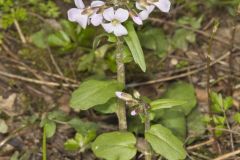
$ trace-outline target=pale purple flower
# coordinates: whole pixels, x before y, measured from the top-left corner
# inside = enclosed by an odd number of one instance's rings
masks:
[[[101,1],[93,1],[90,6],[85,8],[85,6],[82,0],[74,0],[77,7],[78,8],[71,8],[68,12],[68,18],[70,21],[79,23],[80,26],[85,29],[90,22],[95,26],[97,26],[101,24],[103,20],[103,17],[101,13],[98,13],[99,7],[101,7],[105,5],[105,2]]]
[[[142,10],[139,14],[142,20],[146,20],[149,16],[152,11],[154,10],[155,6],[160,10],[163,12],[169,12],[171,6],[171,2],[168,0],[156,0],[158,1],[154,0],[138,0],[140,1],[136,2],[136,8],[140,10]]]
[[[155,6],[147,3],[146,4],[144,3],[136,2],[136,8],[142,11],[139,13],[139,15],[142,20],[146,20],[149,16],[152,11],[154,10]]]
[[[113,33],[117,36],[121,36],[129,34],[128,33],[127,29],[121,24],[127,20],[129,16],[129,12],[127,10],[120,8],[118,8],[115,12],[113,8],[113,7],[112,7],[105,10],[104,9],[103,16],[106,21],[109,21],[109,23],[102,23],[102,25],[105,31],[109,33]]]
[[[137,114],[137,113],[134,109],[132,112],[131,110],[131,115],[134,116],[138,115]]]
[[[136,13],[132,11],[129,12],[132,19],[136,24],[141,25],[143,24],[143,22],[139,14]]]

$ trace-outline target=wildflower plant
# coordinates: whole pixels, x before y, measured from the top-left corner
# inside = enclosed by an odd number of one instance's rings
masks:
[[[171,4],[169,0],[140,0],[136,1],[134,7],[130,7],[129,2],[122,4],[123,3],[118,4],[114,3],[107,3],[99,0],[91,2],[90,6],[85,6],[82,0],[74,0],[75,4],[77,8],[71,8],[68,12],[68,19],[73,22],[77,22],[82,28],[86,28],[90,23],[94,26],[102,26],[106,32],[110,33],[114,33],[115,36],[121,36],[129,34],[127,30],[122,24],[123,22],[127,21],[130,16],[134,22],[138,25],[143,25],[143,20],[147,20],[149,16],[153,11],[156,7],[163,12],[169,12]]]
[[[101,26],[106,33],[99,35],[97,39],[106,36],[108,37],[108,42],[113,44],[115,51],[114,53],[117,66],[117,80],[89,80],[82,83],[77,90],[73,92],[70,103],[73,108],[77,110],[83,110],[94,109],[100,106],[106,106],[112,104],[109,106],[116,106],[111,111],[117,115],[119,124],[119,131],[104,133],[98,136],[92,143],[88,142],[91,146],[92,150],[97,157],[109,160],[131,160],[136,154],[138,149],[136,148],[137,139],[134,134],[128,131],[127,122],[127,116],[139,116],[145,125],[145,135],[146,143],[144,143],[144,148],[142,152],[146,160],[151,160],[154,152],[163,156],[168,159],[173,160],[184,159],[186,154],[181,141],[171,133],[171,131],[160,124],[151,125],[150,121],[151,119],[150,114],[157,110],[161,110],[178,106],[184,103],[183,101],[168,99],[161,99],[150,102],[145,102],[139,93],[136,91],[133,95],[123,92],[125,88],[125,67],[124,54],[125,50],[130,51],[134,60],[145,73],[146,67],[143,51],[134,28],[134,23],[137,25],[143,25],[155,8],[165,13],[169,12],[171,4],[170,0],[136,0],[131,2],[123,0],[119,1],[114,0],[100,1],[101,0],[92,1],[88,6],[81,0],[74,0],[76,8],[72,8],[67,12],[69,21],[78,23],[85,30],[89,24],[97,27]],[[66,141],[66,145],[72,147],[73,145],[77,145],[79,140],[72,140]],[[97,42],[94,48],[101,43]],[[110,112],[105,111],[102,113],[110,113]],[[73,148],[80,148],[81,151],[81,146]],[[87,134],[82,136],[89,136]],[[87,147],[89,145],[84,143]]]

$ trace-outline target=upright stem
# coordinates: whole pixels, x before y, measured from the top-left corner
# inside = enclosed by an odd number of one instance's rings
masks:
[[[125,68],[123,60],[123,41],[119,38],[118,37],[117,44],[116,54],[117,72],[117,81],[125,86]],[[119,124],[119,130],[122,131],[123,131],[127,130],[126,113],[126,111],[125,102],[119,99],[118,98],[117,107],[117,113]]]
[[[146,104],[144,104],[144,108],[145,122],[145,132],[147,132],[150,128],[150,121],[148,109],[150,107]],[[152,151],[150,146],[148,142],[145,140],[145,154],[144,152],[145,156],[145,160],[152,160]]]

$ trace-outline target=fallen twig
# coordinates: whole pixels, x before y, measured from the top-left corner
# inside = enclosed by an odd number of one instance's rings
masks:
[[[236,156],[238,154],[240,154],[240,149],[236,150],[232,152],[225,154],[214,159],[212,160],[226,160],[231,157]]]
[[[195,74],[206,69],[207,67],[206,65],[202,67],[201,68],[190,71],[189,72],[178,75],[173,76],[159,79],[155,80],[148,81],[146,82],[136,83],[128,84],[127,86],[128,88],[132,88],[145,85],[149,85],[162,82],[173,80],[178,78],[182,78],[187,76]],[[213,66],[214,65],[223,59],[224,59],[230,55],[230,52],[225,53],[223,56],[222,56],[215,60],[216,61],[211,62],[210,66]]]

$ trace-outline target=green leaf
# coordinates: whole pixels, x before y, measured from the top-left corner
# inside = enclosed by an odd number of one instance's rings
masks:
[[[68,139],[64,144],[64,148],[67,150],[71,151],[75,151],[79,149],[80,147],[78,143],[75,139]]]
[[[4,134],[8,132],[8,127],[5,121],[1,119],[0,120],[0,133],[3,133]]]
[[[47,48],[46,35],[45,31],[43,30],[41,30],[37,32],[32,35],[31,36],[32,43],[38,47],[39,48],[44,48],[42,49]]]
[[[132,22],[127,22],[126,25],[126,27],[128,31],[128,35],[124,37],[124,39],[128,46],[133,56],[135,62],[139,65],[143,72],[147,71],[146,70],[146,67],[143,51],[141,47],[140,42],[137,35]]]
[[[15,151],[13,155],[11,156],[10,160],[19,160],[19,155],[20,155],[18,151]]]
[[[145,31],[139,33],[139,38],[143,47],[147,49],[154,50],[157,55],[161,57],[165,56],[167,52],[169,45],[166,37],[162,29],[158,28],[149,28],[149,27],[145,29]]]
[[[145,133],[145,136],[147,140],[151,145],[154,151],[169,160],[178,160],[185,159],[186,155],[186,152],[181,141],[172,134],[170,130],[166,128],[159,124],[151,126],[150,130]]]
[[[162,124],[167,128],[171,130],[173,134],[179,138],[180,140],[184,141],[186,137],[187,134],[186,121],[185,115],[181,112],[173,110],[170,109],[170,110],[165,111],[163,117],[162,115],[161,124]]]
[[[55,134],[56,130],[56,123],[52,121],[47,121],[44,126],[44,127],[46,131],[46,137],[49,138],[50,138]]]
[[[220,125],[224,125],[226,120],[226,117],[222,116],[214,115],[213,118],[214,124]]]
[[[216,126],[214,131],[216,136],[218,137],[222,135],[223,133],[223,129],[225,129],[225,126],[223,125],[218,125]]]
[[[136,142],[136,139],[132,133],[128,132],[113,132],[109,133],[105,133],[97,137],[95,141],[94,141],[92,145],[92,149],[94,153],[98,158],[102,158],[108,160],[129,160],[133,158],[136,154],[137,150],[135,146]]]
[[[233,98],[231,97],[226,97],[223,102],[224,109],[225,111],[232,107],[233,103]]]
[[[204,124],[204,118],[201,112],[196,108],[195,110],[194,110],[188,115],[187,120],[188,123],[187,124],[190,134],[194,135],[195,136],[203,134],[205,132],[205,128],[206,128]]]
[[[86,110],[93,107],[94,106],[106,103],[108,100],[114,97],[115,97],[115,93],[116,91],[120,91],[123,89],[123,85],[119,83],[116,81],[103,81],[93,80],[89,80],[87,81],[82,83],[80,86],[72,95],[70,102],[71,107],[75,108],[76,109]]]
[[[95,56],[94,52],[90,52],[89,54],[86,54],[81,57],[79,62],[77,70],[80,71],[90,70],[92,68],[92,64],[94,60]]]
[[[67,46],[70,42],[70,40],[66,33],[62,31],[61,31],[59,32],[58,32],[54,34],[49,35],[47,41],[50,46],[55,47],[62,47]]]
[[[189,139],[188,140],[188,144],[189,144],[195,140],[197,138],[204,134],[204,133],[206,129],[204,121],[204,117],[200,111],[199,111],[198,108],[195,109],[188,115],[187,120],[188,136],[189,137],[191,138]]]
[[[96,131],[98,128],[97,124],[96,123],[83,121],[82,120],[78,118],[75,118],[71,120],[67,123],[71,126],[79,133],[80,133],[84,136],[88,134],[88,133],[92,131]]]
[[[188,115],[196,105],[197,101],[196,99],[195,92],[193,85],[183,82],[178,82],[169,86],[167,91],[163,96],[163,98],[178,100],[181,100],[186,102],[186,103],[177,107],[172,108],[172,109],[181,110],[183,111],[185,115]]]
[[[107,103],[100,105],[95,106],[94,109],[95,110],[101,113],[107,114],[111,113],[115,113],[117,109],[116,98],[111,98],[113,99],[110,99]]]
[[[151,109],[151,110],[155,110],[162,109],[171,108],[177,106],[183,105],[186,104],[186,101],[181,100],[169,99],[160,99],[153,101],[150,103]]]
[[[239,123],[240,125],[240,113],[235,113],[237,114],[234,114],[233,118],[235,122]]]
[[[211,105],[211,110],[216,113],[222,113],[223,111],[223,99],[221,94],[217,94],[216,92],[211,92],[210,95],[212,104]]]
[[[194,32],[184,29],[177,29],[175,32],[174,37],[173,35],[172,43],[175,48],[184,50],[185,52],[188,48],[188,42],[193,43],[195,42],[196,36]]]

